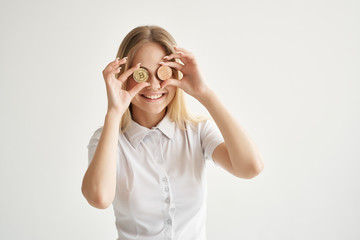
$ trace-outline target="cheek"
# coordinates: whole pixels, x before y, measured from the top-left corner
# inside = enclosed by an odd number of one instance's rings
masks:
[[[170,96],[174,96],[176,92],[176,90],[177,88],[173,86],[170,86],[165,89],[168,91],[168,92]]]

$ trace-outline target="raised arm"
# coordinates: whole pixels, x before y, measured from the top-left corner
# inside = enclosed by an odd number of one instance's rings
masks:
[[[196,60],[192,53],[182,48],[175,48],[177,52],[164,57],[164,60],[181,59],[181,63],[170,61],[159,63],[173,67],[183,73],[183,77],[181,80],[177,79],[170,79],[163,82],[162,87],[169,85],[173,85],[181,88],[187,93],[195,98],[206,107],[220,130],[225,142],[221,144],[213,151],[213,160],[218,163],[226,170],[237,177],[246,178],[251,178],[259,174],[262,170],[264,166],[260,153],[256,148],[255,145],[245,131],[221,102],[213,91],[207,85],[203,80],[197,66]]]
[[[95,153],[91,162],[84,176],[82,184],[82,193],[89,203],[91,205],[97,208],[104,209],[111,205],[115,195],[116,179],[116,167],[117,149],[117,145],[119,134],[119,124],[122,116],[114,112],[108,112],[106,115],[103,128]]]
[[[218,127],[225,141],[216,148],[213,153],[213,158],[215,162],[219,163],[222,167],[235,176],[248,179],[257,176],[263,169],[264,165],[259,151],[257,150],[255,145],[243,128],[230,113],[218,98],[214,92],[209,89],[202,96],[198,98],[199,102],[208,110]]]
[[[145,82],[138,84],[129,90],[122,89],[123,84],[134,71],[140,67],[140,63],[134,66],[121,74],[116,79],[115,74],[120,73],[121,68],[120,65],[126,63],[127,59],[123,58],[124,59],[117,59],[109,63],[103,71],[103,74],[106,86],[108,102],[108,110],[105,119],[103,130],[101,135],[93,158],[84,176],[82,184],[82,193],[89,203],[91,205],[97,208],[104,209],[111,205],[115,196],[116,182],[116,170],[117,144],[120,131],[120,123],[122,116],[128,107],[133,97],[146,86],[149,86],[149,83]]]

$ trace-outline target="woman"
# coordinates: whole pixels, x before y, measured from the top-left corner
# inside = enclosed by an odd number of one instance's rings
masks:
[[[175,47],[176,42],[168,32],[158,26],[142,26],[134,29],[126,36],[120,46],[116,60],[110,62],[103,71],[108,100],[108,109],[103,127],[96,130],[89,142],[89,166],[83,179],[82,188],[83,195],[92,206],[103,209],[113,204],[119,239],[205,239],[206,205],[206,190],[205,159],[212,160],[230,173],[240,178],[252,178],[262,172],[263,164],[259,152],[241,127],[222,104],[201,76],[194,56],[187,50]],[[185,107],[183,91],[195,98],[208,110],[215,122],[202,118],[191,116]],[[163,80],[157,72],[161,66],[167,66],[171,68],[170,78]],[[135,74],[141,71],[149,77],[143,81]]]

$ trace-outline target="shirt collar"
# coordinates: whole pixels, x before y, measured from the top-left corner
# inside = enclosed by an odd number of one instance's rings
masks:
[[[129,122],[129,126],[125,132],[125,134],[127,138],[130,142],[134,148],[136,148],[149,132],[156,130],[154,129],[159,129],[162,133],[170,139],[172,139],[174,135],[175,129],[175,122],[172,122],[169,117],[169,116],[168,112],[164,117],[157,125],[157,126],[150,129],[140,125],[132,119],[130,123]]]

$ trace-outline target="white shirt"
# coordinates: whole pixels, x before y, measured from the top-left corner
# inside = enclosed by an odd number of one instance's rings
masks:
[[[184,132],[173,122],[166,115],[156,127],[149,129],[140,125],[132,120],[129,127],[125,133],[120,132],[118,142],[116,193],[113,206],[118,234],[118,240],[131,240],[135,239],[150,240],[170,239],[177,240],[206,240],[206,203],[207,191],[205,166],[207,160],[212,160],[212,154],[215,148],[224,140],[219,130],[213,121],[207,120],[194,125],[187,124],[187,128]],[[90,164],[95,152],[103,127],[99,127],[93,134],[88,145],[88,158]]]

